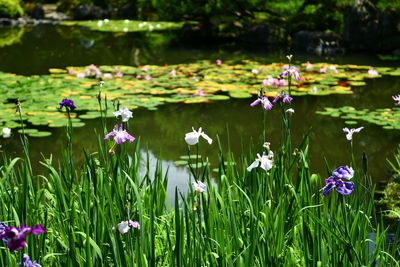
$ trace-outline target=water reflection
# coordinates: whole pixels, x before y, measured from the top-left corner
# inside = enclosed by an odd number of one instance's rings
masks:
[[[174,161],[162,160],[162,168],[163,174],[168,172],[168,184],[167,189],[168,201],[174,201],[175,197],[175,189],[178,188],[179,192],[186,196],[188,191],[189,179],[189,172],[187,168],[175,166]],[[151,151],[145,150],[140,151],[142,161],[140,166],[139,175],[141,177],[145,176],[147,169],[147,157],[149,164],[149,171],[152,178],[156,170],[157,164],[159,160]],[[171,204],[173,207],[174,203],[172,202]]]
[[[263,63],[270,63],[278,61],[286,61],[284,50],[278,47],[268,48],[261,46],[245,46],[237,43],[211,44],[207,41],[194,43],[181,38],[179,31],[116,33],[98,32],[79,27],[69,27],[57,25],[39,25],[34,27],[20,28],[0,28],[0,71],[22,74],[47,74],[49,68],[64,68],[68,66],[80,66],[93,64],[100,65],[109,65],[172,64],[185,63],[207,59],[214,60],[218,58],[225,60],[256,59]],[[310,60],[312,62],[335,62],[341,64],[368,64],[376,66],[396,66],[399,62],[385,62],[372,55],[349,55],[330,58],[306,55],[295,53],[295,60],[303,62]]]

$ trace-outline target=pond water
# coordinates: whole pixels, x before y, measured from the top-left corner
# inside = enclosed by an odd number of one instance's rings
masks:
[[[278,49],[269,49],[262,47],[249,47],[239,44],[218,44],[181,42],[178,32],[114,33],[96,32],[74,27],[43,25],[31,28],[13,29],[16,42],[5,44],[0,43],[0,71],[27,75],[38,74],[47,74],[49,68],[64,68],[68,66],[105,65],[136,65],[151,64],[160,65],[167,64],[188,63],[203,59],[214,60],[219,58],[224,60],[256,59],[262,63],[284,62],[286,52]],[[134,118],[130,124],[130,133],[136,137],[140,137],[143,148],[148,147],[153,162],[158,158],[162,159],[165,166],[170,168],[171,185],[186,185],[186,168],[174,166],[174,162],[187,153],[187,146],[182,137],[193,127],[202,127],[208,135],[215,139],[218,133],[221,140],[223,149],[227,152],[229,130],[230,146],[238,161],[243,148],[248,146],[251,139],[258,141],[262,131],[262,111],[258,108],[249,108],[250,99],[232,99],[212,103],[164,105],[153,111],[142,109],[134,110]],[[356,87],[352,95],[303,96],[295,97],[293,104],[295,111],[292,121],[292,129],[294,145],[298,144],[305,132],[311,127],[311,170],[324,176],[326,172],[324,157],[331,167],[348,164],[350,157],[350,146],[341,128],[350,126],[344,124],[344,120],[316,114],[315,112],[328,107],[354,106],[358,109],[367,108],[384,108],[393,106],[392,95],[399,93],[400,77],[383,76],[382,78],[368,80],[366,86]],[[385,183],[390,175],[386,158],[392,159],[400,140],[399,130],[385,130],[380,126],[361,122],[351,127],[365,126],[364,130],[355,136],[354,141],[355,155],[360,163],[363,150],[367,153],[370,173],[375,181]],[[30,145],[34,166],[39,169],[38,161],[52,154],[56,160],[60,155],[60,150],[65,147],[65,130],[61,128],[45,128],[53,134],[45,138],[30,138]],[[73,142],[78,162],[83,157],[82,150],[90,152],[95,151],[97,146],[96,132],[100,132],[101,126],[100,120],[85,120],[86,126],[74,129],[74,138]],[[332,58],[327,58],[296,54],[294,59],[304,62],[308,60],[312,62],[329,62],[341,64],[365,64],[375,66],[398,66],[398,62],[382,61],[375,56],[365,55],[349,55]],[[275,151],[279,148],[280,132],[280,110],[275,109],[267,113],[267,139]],[[18,135],[14,135],[11,139],[1,139],[2,148],[9,156],[20,155],[21,149]],[[209,158],[214,167],[218,159],[216,143],[210,146],[205,142],[201,144],[201,154]],[[5,35],[11,29],[0,29],[0,37]],[[113,128],[114,120],[109,119],[109,129]],[[55,94],[54,99],[61,98]]]

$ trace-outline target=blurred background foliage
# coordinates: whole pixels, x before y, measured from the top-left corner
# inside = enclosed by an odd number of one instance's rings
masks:
[[[59,11],[70,13],[80,5],[93,5],[102,8],[111,8],[116,11],[123,7],[128,5],[132,13],[133,18],[140,19],[178,21],[187,19],[207,22],[222,23],[231,23],[236,22],[236,26],[247,22],[277,21],[282,22],[290,26],[290,31],[295,31],[302,27],[311,30],[329,30],[339,32],[343,26],[343,12],[359,0],[326,0],[322,1],[318,0],[270,0],[266,1],[262,0],[61,0],[57,1],[53,0],[26,0],[22,2],[19,0],[0,0],[0,17],[17,17],[23,14],[22,5],[28,3],[57,4]],[[400,0],[371,0],[370,2],[382,11],[400,13]]]
[[[373,41],[386,39],[388,33],[383,29],[390,29],[392,35],[400,33],[398,14],[400,14],[400,0],[281,0],[149,0],[15,0],[0,0],[0,17],[17,17],[22,15],[24,11],[21,6],[25,7],[25,14],[29,14],[34,4],[51,4],[56,5],[58,11],[66,13],[73,19],[79,20],[108,18],[113,19],[119,18],[154,21],[198,21],[198,35],[205,37],[216,36],[226,38],[236,38],[241,35],[250,40],[255,37],[268,34],[282,40],[289,36],[293,37],[300,30],[327,32],[348,35],[364,35],[370,28],[374,29],[375,17],[379,19],[379,28]],[[362,16],[357,20],[362,22],[359,26],[366,25],[364,32],[352,32],[352,29],[346,30],[352,23],[348,18],[354,17],[352,12],[356,8]],[[95,18],[79,17],[75,14],[79,9],[84,12],[91,10],[92,14],[99,15]],[[397,48],[398,36],[395,45],[383,45],[388,51]],[[389,18],[390,28],[381,22],[389,21],[380,18]],[[253,35],[245,36],[253,27]],[[194,33],[192,26],[188,31]],[[185,36],[187,40],[192,36]],[[358,40],[361,45],[363,40]],[[262,29],[256,27],[262,25]]]

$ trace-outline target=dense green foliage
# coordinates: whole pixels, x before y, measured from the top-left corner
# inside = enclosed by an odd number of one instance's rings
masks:
[[[0,18],[3,17],[14,18],[19,17],[23,14],[23,10],[20,4],[20,1],[18,0],[0,0]]]
[[[383,205],[387,210],[386,215],[391,218],[398,220],[400,220],[400,146],[394,156],[394,161],[387,160],[391,166],[393,170],[393,177],[392,181],[387,184],[384,190],[383,194],[384,194],[383,198],[379,200],[379,204]]]

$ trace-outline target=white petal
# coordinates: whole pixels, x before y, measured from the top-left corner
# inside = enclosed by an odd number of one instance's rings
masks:
[[[354,132],[358,132],[357,133],[361,131],[364,127],[360,127],[355,129],[354,128]]]
[[[346,135],[347,140],[352,140],[352,136],[353,132],[351,131],[347,134]]]
[[[267,158],[269,157],[265,156],[261,159],[261,163],[260,167],[266,171],[268,171],[272,168],[273,164],[273,161]]]
[[[248,172],[249,170],[249,172],[254,168],[258,167],[260,162],[257,158],[247,169]]]
[[[122,221],[122,222],[118,224],[118,229],[121,234],[126,234],[130,229],[128,221]]]
[[[343,128],[343,132],[348,133],[351,131],[346,127],[347,128]]]
[[[199,137],[200,135],[196,132],[190,132],[185,135],[185,139],[186,143],[190,145],[194,145],[198,143]]]
[[[212,139],[207,135],[203,132],[200,133],[203,138],[210,144],[212,144]]]

